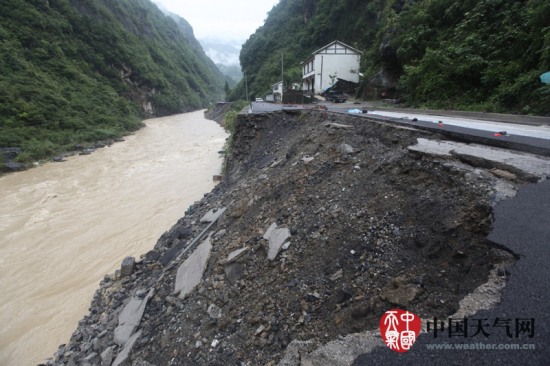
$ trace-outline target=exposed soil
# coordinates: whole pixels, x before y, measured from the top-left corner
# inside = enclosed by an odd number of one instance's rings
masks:
[[[82,321],[69,344],[58,352],[57,363],[77,362],[96,351],[89,364],[100,364],[100,353],[114,344],[112,332],[117,325],[118,315],[129,298],[155,288],[140,324],[141,333],[127,362],[144,365],[250,365],[277,364],[291,340],[310,340],[323,343],[351,333],[377,328],[380,315],[395,306],[409,310],[424,318],[446,317],[458,310],[458,301],[486,280],[491,269],[508,256],[485,240],[492,222],[496,177],[448,160],[417,155],[407,150],[419,137],[432,138],[430,133],[318,111],[240,116],[224,179],[210,194],[190,208],[188,212],[136,266],[136,271],[129,277],[107,276],[92,303],[91,314]],[[202,283],[183,301],[173,293],[176,270],[188,254],[176,260],[177,256],[207,225],[198,221],[209,210],[223,207],[228,209],[211,230],[213,248]],[[274,261],[267,260],[268,242],[262,236],[272,223],[290,230],[289,247],[279,253]],[[244,247],[250,248],[232,264],[225,263],[229,253]]]

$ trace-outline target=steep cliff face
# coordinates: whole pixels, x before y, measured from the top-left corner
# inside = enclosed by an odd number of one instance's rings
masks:
[[[223,96],[224,77],[206,56],[194,38],[191,27],[179,26],[148,0],[91,1],[71,0],[5,0],[0,3],[0,125],[0,147],[21,147],[20,160],[27,161],[50,155],[78,144],[116,137],[139,127],[141,117],[158,116],[189,111],[204,107]]]
[[[110,2],[108,1],[86,2],[72,1],[72,5],[83,15],[82,21],[92,23],[91,33],[83,32],[82,36],[93,43],[95,37],[103,36],[107,42],[106,46],[115,46],[113,50],[105,51],[112,58],[110,67],[124,68],[126,83],[136,87],[140,94],[149,96],[155,116],[190,110],[206,106],[221,95],[223,84],[221,73],[207,56],[194,36],[192,28],[185,19],[175,16],[166,16],[148,0]]]

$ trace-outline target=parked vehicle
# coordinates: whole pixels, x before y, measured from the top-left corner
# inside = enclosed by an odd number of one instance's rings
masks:
[[[264,101],[263,98],[256,98],[255,101],[258,102],[263,102]]]
[[[347,99],[347,97],[342,92],[330,91],[325,94],[325,100],[327,101],[331,101],[335,103],[342,103],[346,101]]]

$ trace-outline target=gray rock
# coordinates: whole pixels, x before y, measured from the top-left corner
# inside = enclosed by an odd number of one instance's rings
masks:
[[[210,237],[208,237],[205,241],[204,240],[178,269],[176,277],[175,288],[174,292],[179,293],[179,297],[183,299],[188,294],[195,289],[196,286],[201,282],[204,271],[205,271],[212,248]]]
[[[121,266],[121,276],[123,277],[130,276],[134,272],[135,262],[135,258],[131,257],[127,257],[123,259]]]
[[[351,125],[340,124],[338,123],[334,123],[328,122],[330,123],[325,123],[324,126],[329,127],[336,129],[352,129],[355,127]]]
[[[121,346],[124,346],[140,323],[148,301],[153,295],[155,289],[150,289],[148,293],[143,299],[136,296],[132,298],[119,315],[118,324],[114,331],[114,341]]]
[[[62,346],[59,346],[58,350],[55,354],[55,358],[56,362],[60,362],[58,361],[64,356],[66,349],[65,345],[60,345]]]
[[[227,258],[226,263],[230,263],[236,260],[244,254],[249,248],[250,247],[245,247],[238,250],[236,250],[230,253]]]
[[[343,154],[350,154],[354,153],[354,149],[351,145],[344,143],[341,144],[337,146],[337,148],[338,151]]]
[[[222,229],[220,230],[215,234],[215,238],[220,238],[224,236],[226,234],[227,230],[226,229]]]
[[[83,342],[80,346],[80,351],[84,353],[86,353],[93,348],[93,346],[91,342]]]
[[[316,343],[312,340],[304,341],[297,340],[293,340],[286,348],[284,356],[278,364],[278,366],[299,366],[302,355],[314,351]]]
[[[25,165],[15,162],[5,162],[2,167],[2,171],[7,172],[13,172],[25,170]]]
[[[89,362],[98,356],[99,355],[95,352],[92,352],[92,353],[85,357],[84,360],[85,362]]]
[[[420,290],[416,285],[412,284],[407,284],[406,280],[402,277],[399,277],[392,280],[388,283],[384,287],[381,292],[381,297],[387,300],[393,304],[406,307],[413,301],[416,296],[420,291]]]
[[[110,366],[113,360],[114,353],[114,349],[113,347],[109,347],[103,351],[100,356],[101,364],[101,366]]]
[[[273,223],[264,234],[264,238],[269,241],[268,255],[267,256],[268,260],[274,260],[278,254],[281,248],[285,242],[290,236],[290,232],[288,228],[277,228],[277,224]]]
[[[277,224],[276,223],[272,223],[268,229],[266,231],[263,236],[264,239],[269,240],[269,238],[274,230],[277,228]]]
[[[514,174],[508,171],[499,169],[491,169],[490,172],[496,176],[501,178],[509,180],[513,180],[517,179],[517,175]]]
[[[92,342],[93,350],[97,352],[98,352],[106,346],[107,341],[104,337],[104,339],[97,337],[93,339],[92,340],[91,344]]]
[[[128,357],[133,346],[136,341],[141,335],[142,331],[140,330],[129,338],[124,347],[119,353],[116,358],[112,364],[112,366],[118,366],[122,364]]]
[[[1,156],[6,160],[12,160],[16,159],[19,154],[21,153],[21,149],[16,147],[10,147],[8,148],[0,148],[0,156]]]
[[[341,269],[337,271],[330,277],[331,282],[332,281],[336,281],[341,278],[343,277],[343,270]]]
[[[218,319],[222,317],[222,311],[219,307],[214,304],[211,304],[208,308],[208,310],[207,311],[209,316],[213,319]]]
[[[95,149],[93,148],[86,148],[82,150],[79,154],[80,155],[89,155],[95,151]]]
[[[200,222],[215,222],[226,210],[225,206],[224,208],[218,209],[213,209],[211,210],[200,219]]]
[[[241,279],[244,273],[244,269],[242,265],[238,263],[231,263],[225,267],[225,273],[227,280],[233,284],[234,284],[240,279]]]

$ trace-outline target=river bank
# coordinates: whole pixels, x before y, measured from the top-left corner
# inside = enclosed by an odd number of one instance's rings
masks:
[[[218,152],[222,148],[227,134],[215,123],[204,119],[202,111],[144,121],[147,126],[120,143],[95,151],[92,155],[68,157],[64,163],[51,163],[26,171],[14,173],[0,177],[0,238],[0,290],[3,294],[0,306],[0,365],[30,365],[45,360],[58,345],[66,341],[88,308],[94,291],[105,274],[114,272],[124,257],[131,255],[138,257],[153,246],[157,238],[179,218],[191,204],[213,188],[212,176],[218,173],[222,162]]]

